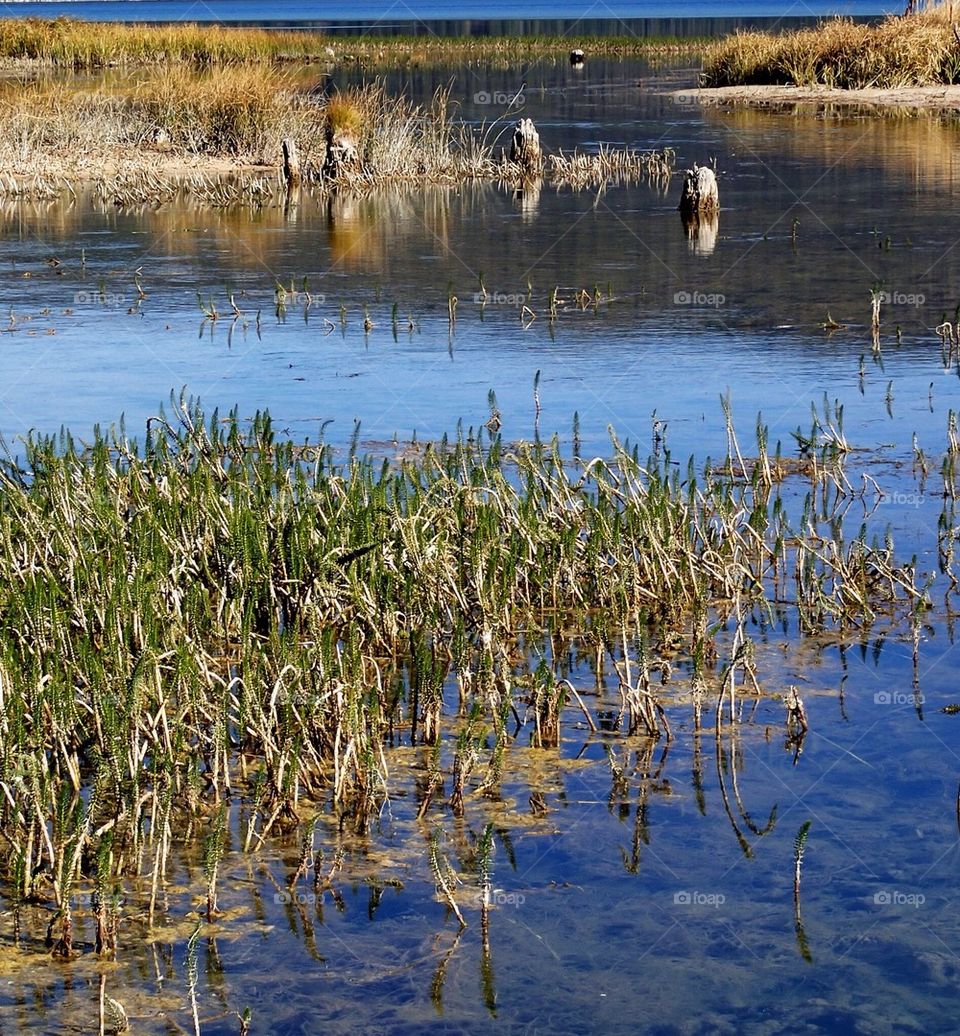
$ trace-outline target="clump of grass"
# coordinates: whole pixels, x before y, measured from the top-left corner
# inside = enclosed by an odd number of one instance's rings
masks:
[[[359,136],[364,123],[364,114],[356,96],[352,97],[345,94],[335,94],[327,101],[324,112],[326,123],[332,133],[344,133]]]
[[[576,188],[594,187],[609,183],[631,183],[647,179],[657,182],[668,182],[672,174],[675,154],[672,148],[649,151],[639,151],[632,149],[615,149],[601,145],[597,153],[589,154],[575,152],[569,155],[561,153],[549,156],[547,175],[552,182]],[[504,179],[511,174],[506,170]]]
[[[302,150],[319,152],[323,145],[315,106],[308,97],[294,93],[277,73],[240,68],[230,68],[196,76],[183,69],[166,70],[147,78],[135,87],[116,90],[78,91],[61,84],[38,83],[0,96],[0,132],[7,145],[0,151],[0,164],[8,168],[37,168],[47,158],[66,155],[76,169],[93,170],[118,157],[138,156],[145,167],[160,153],[237,157],[255,161],[278,151],[281,137],[294,136],[304,141]]]
[[[495,178],[498,169],[492,158],[492,145],[478,138],[473,129],[455,118],[448,89],[438,90],[428,105],[416,105],[404,96],[389,95],[378,81],[360,88],[332,95],[324,104],[323,118],[327,131],[328,154],[346,144],[351,160],[343,164],[328,164],[322,177],[307,174],[310,181],[335,179],[339,185],[369,185],[373,183],[421,181],[425,176],[436,182],[460,182],[473,178]]]
[[[262,156],[276,150],[282,136],[304,136],[306,99],[297,97],[277,75],[249,69],[222,69],[215,73],[197,77],[179,68],[149,79],[130,97],[120,99],[126,114],[136,125],[153,128],[152,132],[175,147],[194,154]]]
[[[940,7],[901,17],[890,16],[875,26],[855,23],[850,19],[838,18],[823,22],[819,27],[778,34],[759,32],[740,32],[708,48],[704,59],[703,84],[712,87],[735,85],[782,84],[844,88],[891,88],[960,82],[960,51],[946,10]]]

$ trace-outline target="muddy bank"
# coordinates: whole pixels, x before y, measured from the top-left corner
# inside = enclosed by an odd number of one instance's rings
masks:
[[[708,88],[695,88],[673,92],[672,96],[677,103],[695,103],[709,105],[746,104],[760,106],[792,104],[840,104],[861,107],[916,109],[935,111],[960,111],[960,85],[934,85],[884,89],[880,88],[846,89],[782,85],[751,85]]]

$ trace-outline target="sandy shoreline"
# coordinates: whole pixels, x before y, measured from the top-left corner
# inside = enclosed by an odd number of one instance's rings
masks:
[[[768,105],[799,104],[843,104],[862,107],[924,109],[934,111],[960,111],[960,85],[940,85],[909,87],[890,89],[869,88],[863,89],[836,89],[824,87],[805,87],[774,85],[753,85],[712,88],[691,88],[670,94],[677,103],[715,105],[733,104]]]

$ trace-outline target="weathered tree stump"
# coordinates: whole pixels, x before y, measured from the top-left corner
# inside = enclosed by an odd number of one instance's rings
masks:
[[[679,206],[681,213],[704,215],[719,212],[719,197],[716,176],[712,169],[695,165],[693,169],[686,172]]]
[[[357,137],[350,127],[335,127],[328,125],[326,134],[327,146],[327,152],[323,172],[324,176],[335,179],[339,177],[359,170],[359,146]]]
[[[540,177],[543,171],[543,157],[541,149],[539,135],[532,120],[528,118],[521,118],[518,122],[512,140],[510,155],[510,161],[519,166],[523,177],[527,179],[534,179]]]
[[[288,188],[295,188],[301,184],[301,173],[300,162],[296,142],[291,138],[285,138],[282,142],[283,174]]]

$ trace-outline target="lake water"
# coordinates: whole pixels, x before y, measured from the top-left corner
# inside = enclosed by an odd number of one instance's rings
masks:
[[[823,106],[788,112],[705,110],[670,95],[695,81],[696,69],[588,60],[582,72],[545,61],[513,75],[481,67],[454,71],[453,95],[472,123],[491,116],[484,98],[525,86],[525,104],[547,148],[675,147],[680,168],[716,157],[723,206],[718,223],[689,238],[676,211],[680,182],[579,192],[549,188],[522,198],[494,186],[404,190],[254,211],[175,206],[128,211],[82,196],[57,204],[5,203],[0,226],[0,429],[12,444],[29,429],[82,431],[125,414],[132,433],[181,385],[212,407],[267,408],[290,434],[347,443],[359,418],[362,440],[376,450],[415,434],[422,440],[485,421],[494,389],[508,440],[534,435],[533,378],[541,370],[539,432],[567,435],[577,411],[586,453],[604,453],[609,425],[647,450],[655,412],[678,459],[725,453],[720,395],[728,391],[745,444],[759,410],[788,455],[824,396],[842,402],[854,481],[866,472],[887,492],[869,519],[934,573],[943,487],[935,485],[950,412],[960,404],[956,363],[943,364],[935,327],[957,307],[960,257],[950,213],[957,207],[958,121],[934,116],[876,118]],[[252,1007],[255,1032],[745,1033],[955,1033],[960,919],[955,911],[960,717],[942,710],[960,701],[952,621],[940,608],[921,631],[916,679],[906,630],[852,632],[844,647],[800,638],[788,609],[781,625],[753,627],[764,686],[772,693],[799,684],[812,726],[799,759],[784,742],[784,705],[770,696],[748,705],[734,735],[695,732],[689,701],[668,699],[672,746],[588,730],[578,711],[567,713],[560,752],[513,751],[502,803],[470,797],[464,823],[443,823],[445,853],[466,873],[475,838],[489,820],[497,829],[490,942],[485,947],[473,902],[463,935],[435,898],[415,796],[402,791],[367,836],[345,836],[326,813],[316,835],[328,858],[346,853],[337,901],[283,893],[299,854],[293,841],[225,860],[221,903],[237,914],[199,947],[203,1033],[236,1033],[236,1011]],[[150,948],[125,947],[110,980],[140,1033],[190,1027],[184,1008],[184,918],[202,881],[195,860],[180,861],[167,926]],[[33,959],[8,961],[0,985],[2,1031],[89,1031],[96,1005],[96,968],[84,959],[68,971]],[[792,901],[794,838],[810,819],[800,925]],[[599,715],[617,712],[615,686],[592,687],[573,658],[571,675]],[[391,76],[388,85],[427,99],[450,70]],[[399,787],[410,787],[424,761],[417,749],[390,755]],[[886,291],[879,354],[870,349],[870,291]],[[911,471],[914,433],[934,472],[925,487]],[[228,314],[230,292],[244,316],[204,321],[196,295]],[[275,282],[302,288],[309,290],[275,313]],[[578,289],[613,296],[595,310],[572,302]],[[565,302],[551,327],[548,298],[557,285]],[[446,316],[449,292],[459,297],[455,328]],[[733,774],[740,803],[724,808]],[[854,505],[852,533],[868,508]]]
[[[835,14],[866,17],[887,13],[902,13],[903,4],[886,3],[881,0],[838,0],[832,3],[807,2],[789,5],[756,1],[719,4],[712,0],[673,0],[667,3],[518,3],[511,0],[476,0],[472,2],[436,0],[403,4],[367,3],[329,3],[322,0],[301,0],[282,4],[266,3],[261,0],[206,0],[202,4],[186,0],[108,0],[97,2],[47,0],[33,3],[5,3],[0,6],[0,17],[54,17],[62,14],[91,20],[167,22],[188,21],[262,24],[314,25],[348,23],[384,31],[441,31],[437,23],[442,23],[444,33],[509,32],[556,32],[571,28],[583,35],[594,33],[630,34],[640,27],[664,34],[721,31],[725,27],[705,21],[720,19],[734,23],[744,20],[798,18],[806,19]]]

